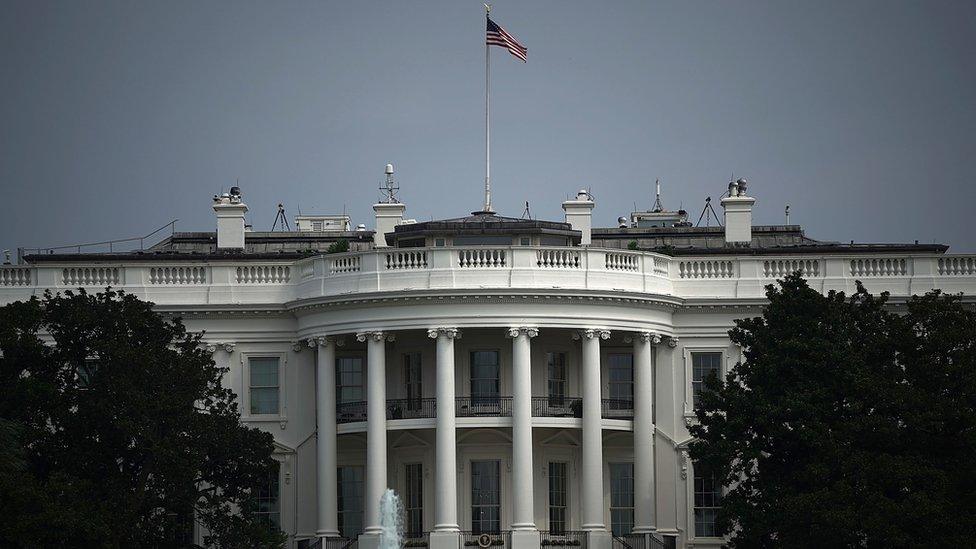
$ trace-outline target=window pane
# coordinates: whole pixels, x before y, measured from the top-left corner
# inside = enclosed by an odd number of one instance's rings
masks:
[[[250,368],[250,387],[278,387],[278,378],[279,362],[278,358],[251,358],[248,360]]]
[[[265,483],[261,484],[256,491],[254,495],[256,502],[256,510],[255,515],[259,524],[261,524],[270,529],[276,531],[280,529],[280,500],[279,477],[279,464],[276,462]]]
[[[693,407],[698,408],[701,393],[704,389],[704,382],[711,374],[721,377],[721,364],[722,354],[719,352],[708,352],[706,353],[692,353],[692,385]]]
[[[500,533],[500,482],[499,473],[500,469],[498,461],[472,461],[471,466],[471,493],[472,531],[477,534],[484,533]]]
[[[363,400],[363,387],[364,383],[363,374],[363,362],[362,357],[340,357],[336,359],[336,392],[339,403],[359,402]]]
[[[476,398],[495,397],[499,396],[500,390],[500,374],[499,355],[498,351],[475,351],[471,353],[471,397]]]
[[[338,498],[338,512],[339,529],[342,536],[350,538],[357,536],[363,531],[363,511],[364,487],[363,466],[346,466],[337,468]]]
[[[405,514],[405,532],[408,536],[417,537],[423,532],[423,473],[421,464],[409,464],[405,466],[406,468],[406,487],[404,500]]]
[[[709,537],[719,537],[723,534],[718,530],[716,520],[721,504],[721,486],[714,475],[703,475],[696,470],[694,480],[694,498],[695,532],[696,536]]]
[[[611,528],[613,535],[618,536],[630,534],[633,527],[634,488],[633,479],[633,463],[610,463],[610,494]]]
[[[278,387],[265,387],[263,388],[250,388],[250,414],[276,414],[279,412]]]
[[[550,531],[556,534],[566,533],[567,495],[566,490],[566,463],[560,462],[549,462],[549,527]]]

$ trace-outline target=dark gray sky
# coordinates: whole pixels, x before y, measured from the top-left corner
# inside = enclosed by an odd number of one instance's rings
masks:
[[[179,217],[178,230],[213,230],[211,195],[240,181],[255,229],[269,229],[280,201],[290,214],[347,212],[369,227],[384,164],[394,162],[409,218],[461,216],[481,206],[484,171],[484,14],[480,1],[410,2],[56,2],[5,0],[0,6],[0,248],[55,245],[136,236]],[[706,195],[721,195],[731,172],[751,181],[756,223],[782,223],[784,204],[792,203],[791,219],[815,238],[859,242],[945,242],[955,251],[976,251],[976,45],[976,1],[563,2],[498,0],[492,17],[530,49],[527,65],[495,47],[492,53],[492,175],[496,210],[517,217],[528,199],[535,217],[561,219],[560,202],[580,187],[590,187],[597,200],[596,222],[607,227],[634,207],[650,207],[654,178],[663,181],[665,207],[683,206],[697,218]]]

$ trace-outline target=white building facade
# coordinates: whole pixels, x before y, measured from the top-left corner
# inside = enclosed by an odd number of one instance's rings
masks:
[[[0,266],[0,304],[79,286],[94,292],[109,285],[155,303],[161,313],[182,316],[189,330],[202,332],[215,361],[230,368],[225,381],[240,397],[243,421],[274,435],[279,472],[262,493],[262,512],[289,535],[289,546],[377,546],[380,496],[390,487],[402,497],[408,546],[453,549],[476,546],[533,549],[554,545],[586,548],[719,547],[724,541],[714,522],[723,487],[697,473],[687,453],[696,397],[702,380],[713,370],[722,375],[742,357],[727,335],[734,319],[761,314],[765,285],[800,269],[815,289],[853,291],[859,279],[873,292],[890,291],[893,305],[931,289],[976,294],[976,256],[948,255],[944,245],[843,245],[807,240],[798,227],[751,227],[752,203],[743,186],[724,200],[735,214],[724,227],[591,228],[592,201],[584,193],[566,203],[567,223],[510,219],[482,211],[458,220],[404,224],[402,204],[376,206],[381,238],[371,231],[297,231],[293,233],[252,233],[244,229],[245,207],[238,194],[215,198],[218,233],[177,233],[150,251],[118,253],[28,253],[19,264]],[[349,240],[351,252],[325,254],[324,243]]]

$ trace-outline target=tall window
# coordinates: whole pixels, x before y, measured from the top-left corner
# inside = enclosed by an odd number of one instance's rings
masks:
[[[716,520],[721,503],[721,486],[713,474],[706,475],[700,474],[696,468],[694,479],[694,503],[695,525],[695,535],[702,537],[719,537],[723,534],[717,528]]]
[[[624,354],[609,354],[609,366],[608,370],[610,407],[614,409],[633,409],[634,386],[633,381],[633,355],[628,353]]]
[[[279,357],[252,357],[247,360],[249,364],[249,380],[250,414],[279,414]]]
[[[472,404],[497,404],[500,392],[500,372],[499,351],[472,351],[471,356],[471,390]]]
[[[634,525],[634,492],[633,463],[609,463],[610,473],[610,496],[611,528],[613,536],[621,536],[630,534]]]
[[[490,533],[500,533],[500,469],[499,460],[471,462],[471,494],[472,530],[473,534]]]
[[[566,357],[565,353],[557,352],[547,352],[548,378],[548,396],[550,405],[559,406],[564,404],[566,389]]]
[[[338,525],[341,536],[348,538],[353,538],[359,535],[363,530],[364,475],[363,466],[345,466],[337,468],[338,500]]]
[[[405,532],[408,537],[417,537],[421,535],[423,531],[423,473],[422,464],[417,463],[405,465],[406,480],[405,501]]]
[[[336,359],[336,396],[339,403],[359,402],[364,400],[363,365],[363,361],[362,357],[340,357]]]
[[[422,374],[421,353],[416,352],[403,354],[404,374],[404,380],[406,388],[407,410],[420,410],[422,405]]]
[[[279,464],[275,462],[273,469],[269,474],[267,479],[259,486],[255,494],[256,503],[257,505],[255,515],[258,522],[264,524],[270,531],[276,531],[280,529],[280,517]]]
[[[692,353],[692,385],[693,405],[694,409],[698,407],[701,393],[705,389],[704,382],[713,372],[716,376],[721,376],[721,367],[722,353],[718,352],[705,352],[701,353]]]
[[[566,521],[567,501],[567,481],[566,477],[567,465],[565,462],[550,462],[548,466],[549,470],[549,529],[554,534],[565,534],[567,525]]]

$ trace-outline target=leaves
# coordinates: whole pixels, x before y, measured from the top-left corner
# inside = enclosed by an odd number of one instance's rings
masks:
[[[965,546],[976,521],[976,362],[976,314],[961,305],[959,298],[935,292],[909,300],[904,315],[892,312],[887,295],[872,296],[860,284],[852,296],[831,292],[825,296],[810,288],[797,273],[766,289],[769,302],[760,317],[739,320],[730,332],[731,340],[744,348],[744,361],[731,369],[725,380],[710,379],[697,412],[700,424],[692,427],[691,455],[699,468],[716,473],[728,487],[720,518],[735,547],[889,547],[913,545],[921,538],[933,546]]]
[[[176,517],[195,513],[197,521],[213,534],[207,542],[225,547],[281,545],[282,537],[259,527],[249,511],[250,495],[272,468],[272,436],[241,424],[235,394],[220,383],[227,369],[217,367],[200,345],[199,335],[189,334],[180,320],[166,321],[152,310],[152,304],[115,290],[91,295],[82,290],[0,307],[0,384],[5,390],[0,405],[0,431],[5,447],[13,449],[11,464],[0,461],[0,545],[7,547],[85,547],[174,546]]]

